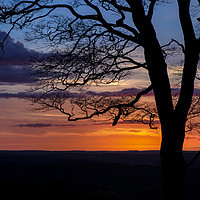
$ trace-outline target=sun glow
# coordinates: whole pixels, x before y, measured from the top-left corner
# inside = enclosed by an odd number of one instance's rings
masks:
[[[125,122],[121,122],[114,127],[105,120],[101,119],[94,121],[85,120],[76,122],[68,122],[65,115],[63,115],[56,111],[44,112],[32,112],[26,109],[31,108],[27,103],[20,99],[9,98],[11,99],[1,99],[0,108],[2,112],[0,119],[0,124],[1,128],[0,133],[0,150],[43,150],[62,151],[75,150],[98,151],[109,151],[148,150],[160,150],[161,138],[160,129],[150,129],[148,125],[140,124],[134,124]],[[192,133],[191,135],[187,135],[184,146],[184,150],[199,150],[200,144],[199,135]]]

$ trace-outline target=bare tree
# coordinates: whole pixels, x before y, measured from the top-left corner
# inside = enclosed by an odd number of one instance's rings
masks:
[[[155,128],[154,121],[158,116],[161,125],[162,141],[160,150],[163,180],[163,199],[185,199],[185,177],[186,165],[184,160],[182,148],[185,136],[186,123],[189,115],[194,110],[194,106],[198,105],[199,100],[192,104],[195,78],[197,74],[197,68],[199,59],[200,45],[200,39],[195,34],[190,11],[191,0],[177,0],[179,11],[179,18],[184,38],[184,45],[173,39],[168,45],[161,46],[158,40],[152,20],[156,3],[166,3],[166,1],[148,0],[87,0],[73,1],[70,3],[58,3],[48,0],[30,0],[28,1],[15,1],[9,5],[1,4],[0,19],[2,23],[9,23],[14,27],[21,28],[29,26],[32,24],[28,39],[45,40],[46,44],[57,51],[52,51],[43,56],[33,60],[32,65],[36,72],[38,81],[33,91],[42,92],[42,96],[34,97],[33,101],[41,104],[45,108],[49,107],[57,109],[68,116],[68,120],[72,121],[91,118],[103,114],[107,114],[113,119],[113,125],[116,125],[120,118],[125,118],[139,120],[150,125],[151,128]],[[132,97],[98,97],[90,98],[81,96],[74,98],[70,98],[70,91],[82,90],[90,85],[110,84],[125,77],[132,80],[132,70],[141,69],[145,70],[149,77],[149,86]],[[171,89],[167,68],[166,58],[167,52],[166,48],[170,46],[173,42],[181,49],[184,56],[183,67],[181,78],[181,87],[176,104],[173,104]],[[155,98],[156,110],[139,103],[141,96],[146,94],[153,90]],[[138,49],[143,51],[143,61],[137,59],[135,54]],[[52,13],[57,9],[66,9],[65,13],[58,15]],[[66,110],[64,106],[70,103],[72,104],[71,112]],[[76,109],[78,105],[82,115],[76,116]],[[43,19],[38,25],[33,22]],[[127,23],[128,17],[131,17],[131,22]],[[197,1],[197,7],[199,7],[199,1]],[[113,18],[107,18],[108,14]],[[47,18],[50,14],[52,18]]]

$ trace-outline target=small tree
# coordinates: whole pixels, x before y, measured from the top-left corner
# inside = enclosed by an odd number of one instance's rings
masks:
[[[186,167],[182,149],[185,136],[185,131],[188,115],[198,104],[199,99],[192,105],[195,77],[196,77],[200,48],[200,38],[197,38],[191,18],[190,9],[191,0],[177,0],[179,11],[179,18],[184,38],[184,44],[180,44],[177,40],[173,40],[166,45],[161,46],[158,40],[152,20],[156,3],[166,3],[166,1],[148,0],[87,0],[73,1],[70,3],[56,3],[50,0],[31,0],[27,1],[16,1],[9,5],[1,4],[0,18],[2,23],[10,23],[14,27],[22,28],[33,23],[28,35],[29,40],[35,39],[36,40],[45,39],[47,45],[56,50],[46,53],[43,57],[39,56],[33,60],[32,65],[37,75],[38,81],[33,91],[42,91],[42,96],[35,97],[32,100],[46,107],[56,108],[68,116],[68,120],[74,121],[81,119],[86,119],[103,114],[109,114],[112,118],[114,126],[121,119],[129,117],[149,124],[151,128],[155,128],[154,123],[154,119],[158,117],[161,125],[162,141],[160,150],[163,181],[163,199],[168,199],[172,198],[181,199],[185,199],[185,175]],[[137,93],[136,97],[102,97],[98,96],[93,98],[83,97],[70,98],[68,92],[84,88],[90,85],[110,84],[125,77],[132,80],[132,71],[138,69],[146,70],[149,77],[150,85],[145,89]],[[172,43],[176,44],[176,48],[182,49],[184,59],[183,69],[181,75],[181,84],[179,96],[175,105],[173,103],[166,60],[167,50]],[[141,96],[146,94],[153,90],[157,112],[151,107],[139,103]],[[57,9],[67,9],[67,11],[61,15],[50,15]],[[64,104],[71,102],[72,107],[71,112],[65,111]],[[138,60],[135,54],[140,49],[143,53],[143,59]],[[76,105],[81,109],[82,115],[76,117]],[[43,20],[38,24],[34,25],[34,21],[41,19]],[[199,8],[199,1],[195,8]],[[130,24],[126,21],[131,18]],[[109,14],[112,18],[107,17]],[[45,18],[49,16],[52,18]]]

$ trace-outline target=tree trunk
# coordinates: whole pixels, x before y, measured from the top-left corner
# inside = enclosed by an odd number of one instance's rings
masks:
[[[161,160],[162,175],[163,183],[163,200],[171,200],[176,199],[185,200],[186,198],[185,181],[186,171],[186,167],[184,159],[183,154],[182,148],[185,135],[185,129],[184,131],[185,123],[181,123],[174,119],[172,123],[172,120],[168,127],[162,127],[162,132],[163,136],[162,141],[160,154]]]
[[[163,200],[170,200],[174,199],[174,200],[178,199],[185,200],[185,174],[185,164],[182,152],[167,152],[161,151],[161,160],[162,168],[163,188]]]
[[[185,50],[184,48],[185,60],[182,79],[180,96],[176,107],[174,108],[172,99],[171,90],[167,69],[167,65],[164,58],[162,49],[157,38],[154,28],[150,20],[146,17],[144,8],[141,0],[132,1],[130,0],[128,2],[133,11],[132,14],[133,21],[140,33],[140,37],[141,43],[144,49],[144,54],[148,69],[150,80],[152,84],[157,108],[162,130],[162,141],[160,154],[161,158],[162,173],[163,179],[163,200],[185,200],[185,178],[186,168],[182,150],[185,134],[185,124],[188,112],[191,105],[194,87],[194,83],[196,72],[199,56],[199,44],[195,36],[195,34],[190,16],[190,4],[191,0],[178,0],[179,12],[180,20],[185,42]]]

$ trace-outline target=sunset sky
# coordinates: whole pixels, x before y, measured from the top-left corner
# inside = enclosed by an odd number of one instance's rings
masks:
[[[159,150],[161,140],[160,129],[154,130],[149,128],[148,125],[120,122],[117,126],[113,127],[110,122],[103,120],[89,120],[74,122],[68,122],[66,116],[56,111],[50,111],[46,112],[38,111],[33,111],[30,102],[17,98],[19,92],[22,92],[33,82],[26,68],[24,70],[24,64],[28,59],[30,52],[38,52],[38,48],[36,44],[30,44],[24,40],[24,33],[20,31],[13,31],[7,40],[5,48],[5,53],[4,57],[0,62],[0,108],[1,112],[0,119],[0,150],[78,150],[86,150],[90,151],[97,150],[113,150],[117,151],[130,150]],[[177,6],[173,3],[162,5],[155,9],[154,21],[158,36],[162,44],[168,43],[173,38],[181,42],[183,41],[177,14]],[[92,87],[89,89],[97,92],[110,91],[108,92],[120,91],[126,88],[141,88],[148,86],[149,80],[147,75],[142,71],[136,71],[131,80],[123,80],[118,84],[111,84],[110,86]],[[187,150],[200,150],[200,138],[197,132],[193,131],[191,134],[187,134],[184,149]],[[179,67],[180,57],[173,59],[168,72],[172,75],[171,82],[177,80],[173,69],[170,68],[175,66]],[[0,41],[5,36],[5,32],[9,31],[9,27],[5,25],[0,25]],[[138,55],[143,52],[138,51]]]

